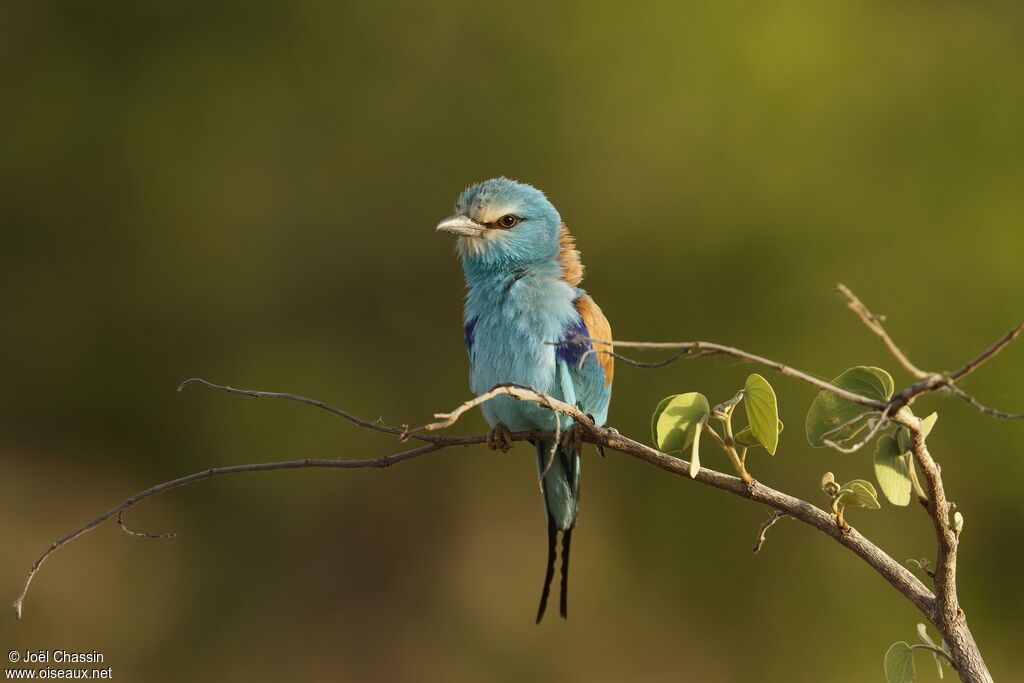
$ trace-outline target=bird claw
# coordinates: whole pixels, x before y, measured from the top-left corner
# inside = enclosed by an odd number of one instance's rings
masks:
[[[582,438],[585,430],[579,425],[574,423],[573,425],[564,431],[561,437],[561,442],[564,449],[570,446],[574,447],[576,453],[580,452],[582,445]]]
[[[486,443],[491,450],[500,450],[505,453],[512,447],[512,443],[511,433],[506,426],[499,422],[488,432]]]

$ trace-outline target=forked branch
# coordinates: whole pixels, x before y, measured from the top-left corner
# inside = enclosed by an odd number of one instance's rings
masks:
[[[937,628],[950,647],[950,659],[963,680],[983,683],[991,680],[956,599],[956,559],[958,532],[949,522],[949,508],[939,468],[928,451],[921,421],[903,408],[925,393],[947,388],[982,410],[1001,417],[1022,418],[986,408],[953,384],[996,355],[1024,329],[1022,322],[951,375],[928,373],[916,367],[889,337],[881,322],[846,286],[838,285],[850,307],[873,333],[880,337],[898,361],[917,381],[885,402],[866,398],[779,362],[735,348],[708,342],[659,343],[594,340],[594,345],[611,344],[623,348],[679,350],[678,354],[658,364],[623,359],[643,367],[661,367],[679,359],[721,354],[764,366],[880,413],[875,422],[874,434],[889,420],[909,429],[914,459],[922,471],[928,487],[928,512],[933,521],[938,547],[934,594],[910,571],[850,526],[840,527],[826,510],[755,481],[750,482],[704,467],[691,478],[689,463],[621,435],[617,430],[597,425],[576,407],[521,384],[501,384],[446,413],[435,414],[436,421],[415,429],[372,423],[323,402],[294,394],[237,389],[196,378],[184,381],[178,390],[193,382],[230,394],[293,401],[324,410],[365,429],[425,443],[418,448],[372,459],[356,460],[309,459],[212,468],[160,484],[134,495],[50,545],[31,566],[13,608],[20,619],[25,596],[39,568],[52,553],[114,516],[123,530],[132,536],[168,537],[131,531],[123,523],[123,512],[150,497],[196,481],[245,472],[311,468],[384,468],[416,457],[455,446],[466,446],[488,442],[488,435],[450,436],[432,433],[454,425],[463,414],[498,395],[507,395],[517,400],[534,402],[572,419],[583,431],[583,439],[601,448],[618,451],[666,471],[773,508],[773,515],[761,526],[755,552],[762,546],[767,529],[786,515],[820,531],[861,558],[914,605]],[[536,431],[511,433],[512,441],[552,439],[552,434]],[[587,353],[607,353],[624,358],[609,350],[594,350]]]

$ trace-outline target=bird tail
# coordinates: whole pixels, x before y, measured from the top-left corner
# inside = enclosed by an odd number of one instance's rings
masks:
[[[553,442],[549,441],[536,441],[538,473],[543,475],[541,485],[548,522],[548,556],[544,583],[535,623],[540,623],[545,613],[554,574],[554,567],[557,554],[558,532],[562,533],[562,556],[560,602],[560,615],[567,619],[568,572],[571,537],[576,521],[579,503],[579,454],[573,445],[558,444],[552,455]]]

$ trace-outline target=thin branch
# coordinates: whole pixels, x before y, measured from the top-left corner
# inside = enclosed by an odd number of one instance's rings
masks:
[[[881,323],[884,318],[874,315],[859,299],[851,290],[841,283],[837,283],[836,289],[844,295],[848,301],[847,306],[857,314],[865,325],[873,332],[880,337],[897,361],[912,375],[918,379],[922,379],[929,374],[916,367],[896,345],[885,330]]]
[[[1011,414],[999,411],[982,404],[972,396],[962,390],[955,384],[950,383],[945,386],[954,394],[979,410],[984,413],[997,418],[1006,419],[1024,419],[1024,413],[1018,414]]]
[[[760,525],[758,534],[752,550],[755,553],[759,552],[765,543],[767,531],[782,518],[788,516],[786,513],[776,510],[772,514],[768,519]]]
[[[410,437],[432,443],[443,443],[445,439],[423,435],[406,435],[405,430],[363,420],[343,410],[334,407],[320,401],[289,393],[269,392],[235,388],[225,385],[217,385],[201,378],[190,378],[181,383],[176,390],[180,392],[187,386],[194,383],[227,393],[255,398],[267,398],[292,401],[312,406],[336,415],[366,429],[379,432],[401,436]]]
[[[1012,328],[999,339],[987,348],[976,357],[954,372],[949,375],[949,381],[954,382],[966,376],[972,372],[978,367],[1001,351],[1009,343],[1018,336],[1024,327],[1024,320]]]
[[[921,643],[917,644],[911,644],[908,646],[910,650],[919,649],[927,650],[936,654],[944,658],[951,666],[955,666],[955,663],[950,655],[940,648],[926,644]]]
[[[544,404],[552,410],[571,417],[578,423],[584,423],[593,426],[592,420],[575,406],[571,405],[535,390],[531,387],[515,383],[502,383],[495,386],[490,390],[462,403],[452,411],[448,413],[435,413],[434,417],[439,420],[402,433],[403,438],[422,438],[423,432],[443,429],[455,424],[459,418],[469,410],[480,405],[493,398],[500,395],[508,395],[518,400]]]
[[[123,518],[124,511],[123,509],[118,512],[117,521],[118,525],[122,531],[128,535],[135,537],[158,539],[167,538],[173,538],[178,535],[174,532],[155,533],[147,532],[140,532],[132,530],[126,527]]]
[[[841,424],[825,432],[821,436],[824,443],[833,443],[826,438],[854,425],[862,420],[865,420],[865,425],[862,425],[852,432],[848,438],[851,438],[861,431],[865,427],[867,422],[866,418],[872,414],[872,411],[866,411],[861,413]]]
[[[835,287],[848,299],[848,307],[855,312],[869,329],[881,338],[898,362],[919,381],[892,398],[891,404],[895,409],[910,404],[917,395],[947,387],[955,394],[982,412],[994,417],[1005,419],[1024,419],[1024,414],[1011,414],[999,411],[984,405],[953,383],[968,375],[998,353],[1024,330],[1024,320],[1013,327],[987,348],[960,368],[947,376],[936,373],[928,373],[917,368],[895,344],[881,324],[883,318],[874,314],[844,285],[840,283]]]
[[[546,465],[538,476],[538,483],[542,496],[544,492],[543,481],[549,471],[554,461],[558,448],[561,437],[561,422],[560,415],[550,402],[551,399],[545,394],[544,404],[552,411],[555,423],[555,438],[553,439]]]
[[[23,601],[36,574],[52,553],[116,515],[120,516],[125,510],[154,495],[195,482],[220,476],[249,472],[312,468],[385,468],[403,461],[450,446],[475,444],[486,441],[486,435],[466,437],[454,437],[458,440],[445,444],[429,444],[409,451],[368,460],[319,460],[311,459],[230,466],[208,469],[153,486],[128,498],[118,505],[51,544],[33,563],[24,581],[23,586],[13,605],[16,616],[21,619]],[[520,432],[512,435],[518,440],[535,437],[533,432]],[[213,389],[219,386],[204,382]],[[318,403],[306,400],[311,405]],[[133,535],[138,533],[124,530]]]
[[[872,408],[879,411],[883,410],[887,404],[849,391],[789,366],[736,348],[710,342],[699,341],[689,342],[639,342],[604,340],[591,340],[592,345],[600,344],[613,345],[617,347],[656,350],[669,350],[678,349],[690,351],[698,350],[702,352],[698,355],[725,355],[773,369],[782,374],[808,383],[820,389],[846,399],[852,402]],[[594,349],[595,353],[614,354],[608,350]],[[576,343],[573,339],[559,344]]]
[[[696,352],[692,349],[685,349],[662,361],[654,362],[641,362],[609,350],[592,348],[586,351],[581,358],[578,367],[582,368],[583,362],[591,355],[602,353],[613,357],[632,366],[649,369],[665,367],[681,359],[692,360],[703,356],[714,355],[718,355],[717,351],[706,350]]]
[[[878,433],[882,429],[889,424],[888,414],[889,408],[887,407],[876,421],[874,425],[863,438],[851,446],[847,447],[828,439],[823,440],[824,444],[842,453],[849,454],[857,451],[873,439]]]

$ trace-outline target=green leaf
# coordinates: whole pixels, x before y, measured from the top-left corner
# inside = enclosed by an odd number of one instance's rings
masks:
[[[937,420],[937,413],[933,412],[922,420],[923,433],[926,438],[929,435]]]
[[[893,504],[899,506],[906,506],[910,502],[912,485],[908,470],[906,459],[898,447],[896,438],[888,434],[879,437],[873,459],[875,475],[881,489],[887,499]]]
[[[708,400],[700,393],[692,392],[667,397],[659,403],[652,417],[652,429],[653,441],[660,450],[667,452],[680,452],[692,443],[696,434],[710,415]]]
[[[826,391],[820,391],[814,400],[808,412],[805,425],[807,438],[812,447],[824,447],[826,438],[838,444],[853,439],[866,423],[866,415],[874,412],[869,408]],[[875,367],[857,366],[845,371],[831,382],[835,386],[876,401],[888,401],[894,390],[893,380],[886,371]],[[838,427],[857,418],[861,414],[865,414],[865,420],[857,422],[837,431]]]
[[[734,435],[734,441],[737,445],[748,448],[761,447],[761,443],[754,435],[750,426],[746,426]],[[778,433],[782,433],[784,426],[780,419],[778,422]]]
[[[844,505],[854,507],[864,507],[870,509],[879,509],[880,506],[877,500],[877,492],[872,484],[866,480],[860,479],[856,479],[850,481],[843,485],[838,494],[838,503]]]
[[[884,663],[884,669],[887,683],[913,683],[916,677],[916,671],[914,665],[912,651],[906,642],[901,641],[892,644],[885,654]]]
[[[755,373],[748,377],[745,384],[745,405],[749,426],[754,436],[766,449],[773,456],[777,448],[780,430],[778,417],[777,398],[770,384],[760,375]]]

